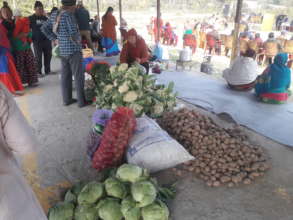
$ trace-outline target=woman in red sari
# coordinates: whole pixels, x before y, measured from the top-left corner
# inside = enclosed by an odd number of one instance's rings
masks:
[[[148,48],[146,44],[144,39],[140,36],[137,33],[135,29],[132,29],[128,31],[127,36],[127,43],[124,44],[120,57],[120,62],[123,63],[128,63],[126,64],[131,65],[135,62],[136,62],[145,67],[147,74],[149,71],[149,57]]]
[[[24,88],[23,88],[19,74],[16,69],[14,62],[14,60],[10,52],[10,43],[7,37],[7,31],[4,26],[0,23],[0,82],[2,82],[7,88],[10,92],[16,95],[17,93],[18,95],[23,94],[23,92]]]

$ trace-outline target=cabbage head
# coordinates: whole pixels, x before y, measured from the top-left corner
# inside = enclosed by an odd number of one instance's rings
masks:
[[[103,193],[103,186],[102,184],[95,181],[93,181],[84,186],[82,190],[78,196],[78,204],[92,204],[96,202],[102,197]]]
[[[131,187],[131,191],[133,198],[137,203],[138,201],[138,207],[144,207],[148,205],[149,205],[155,201],[157,195],[157,191],[155,187],[151,182],[147,181],[141,181],[134,183]]]
[[[121,210],[123,215],[125,219],[126,220],[140,220],[141,215],[141,211],[140,208],[136,207],[136,203],[132,198],[130,195],[129,197],[128,197],[122,201],[121,206]]]
[[[169,218],[169,211],[167,206],[162,202],[158,200],[159,201],[154,202],[154,203],[143,208],[142,209],[142,216],[144,220],[168,220]]]
[[[64,201],[67,202],[71,202],[75,204],[77,201],[77,197],[74,193],[73,194],[71,189],[70,188],[65,195]]]
[[[123,216],[121,211],[121,207],[120,203],[118,199],[111,198],[107,198],[103,200],[102,200],[99,202],[97,207],[98,209],[99,217],[103,220],[122,220]]]
[[[74,216],[74,220],[96,220],[98,217],[98,210],[96,206],[92,205],[81,205],[76,208]]]
[[[118,168],[116,176],[122,181],[125,182],[129,182],[133,183],[138,181],[141,180],[141,179],[144,174],[144,170],[141,168],[135,165],[129,164],[124,164]]]
[[[105,182],[105,189],[107,193],[108,196],[112,196],[113,197],[122,199],[126,197],[128,193],[125,184],[119,181],[118,179],[110,177]]]
[[[53,207],[49,209],[49,220],[72,220],[74,215],[74,206],[72,203],[68,202],[63,202],[59,203]]]
[[[75,185],[71,188],[71,192],[75,195],[78,196],[81,191],[86,184],[82,182],[79,183]]]

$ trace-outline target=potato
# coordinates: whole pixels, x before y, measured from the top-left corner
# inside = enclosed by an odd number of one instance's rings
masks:
[[[208,186],[213,186],[216,181],[216,185],[226,184],[231,187],[243,181],[250,182],[254,179],[260,176],[263,176],[265,171],[269,168],[263,149],[258,146],[252,145],[250,144],[246,135],[237,127],[225,130],[216,125],[209,117],[199,114],[197,111],[184,108],[177,111],[164,114],[162,118],[158,120],[161,126],[183,145],[189,152],[197,158],[197,161],[185,163],[184,168],[189,171],[199,175],[200,178],[206,181]]]

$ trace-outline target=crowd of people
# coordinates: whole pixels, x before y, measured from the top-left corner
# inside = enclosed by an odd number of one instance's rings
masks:
[[[117,38],[116,27],[118,23],[113,15],[114,9],[110,6],[100,20],[97,15],[91,20],[89,11],[84,7],[82,1],[70,0],[62,0],[62,9],[54,8],[46,15],[42,2],[36,1],[34,7],[34,14],[25,18],[19,10],[12,11],[5,1],[0,14],[1,21],[0,26],[1,37],[0,48],[1,70],[0,79],[14,95],[23,95],[24,85],[33,86],[38,86],[38,78],[52,73],[51,68],[52,48],[57,49],[62,65],[61,83],[63,102],[65,106],[69,105],[77,101],[80,107],[86,106],[84,91],[84,77],[82,49],[89,48],[93,53],[104,52],[106,56],[115,56],[120,54]],[[278,53],[283,51],[285,42],[289,39],[284,31],[277,37],[271,32],[265,42],[260,34],[250,30],[248,23],[243,20],[240,25],[240,33],[239,37],[240,47],[240,55],[234,62],[231,68],[225,70],[224,76],[231,88],[240,89],[248,89],[254,86],[256,79],[256,63],[265,63],[268,59],[271,64]],[[230,29],[226,18],[214,15],[206,19],[202,20],[187,21],[184,26],[183,47],[190,47],[194,54],[199,47],[210,55],[221,55],[223,51],[227,57],[231,53],[234,32]],[[128,30],[126,21],[122,19],[120,30],[123,47],[119,62],[131,64],[138,61],[149,73],[149,62],[152,55],[143,37],[138,35],[135,29]],[[163,20],[152,17],[148,30],[156,44],[160,42],[167,45],[178,46],[178,37],[174,28],[169,21],[164,24]],[[77,100],[72,98],[72,75],[75,80],[77,95]],[[246,73],[245,79],[240,76]],[[236,68],[239,74],[235,74]]]

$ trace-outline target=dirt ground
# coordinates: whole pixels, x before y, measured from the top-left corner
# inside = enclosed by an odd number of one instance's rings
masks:
[[[262,136],[246,128],[242,128],[252,142],[260,145],[266,149],[271,161],[272,168],[265,176],[252,185],[229,188],[224,187],[216,188],[209,188],[202,181],[187,173],[180,177],[174,175],[171,169],[156,174],[161,183],[177,183],[177,194],[175,200],[170,203],[170,208],[173,220],[289,220],[293,219],[293,185],[293,153],[291,149]],[[41,79],[39,87],[32,89],[27,89],[25,96],[16,98],[17,102],[25,115],[35,130],[40,142],[38,153],[38,162],[35,175],[27,175],[28,180],[37,194],[39,199],[45,210],[58,200],[66,187],[82,180],[96,179],[98,175],[91,167],[86,154],[85,141],[91,125],[91,116],[95,109],[93,106],[80,109],[75,105],[62,107],[58,74]],[[221,127],[230,127],[236,124],[226,115],[218,116],[186,103],[182,103],[212,117]],[[55,71],[60,71],[60,63],[54,59],[53,66]],[[192,71],[196,74],[199,70],[197,65]]]

